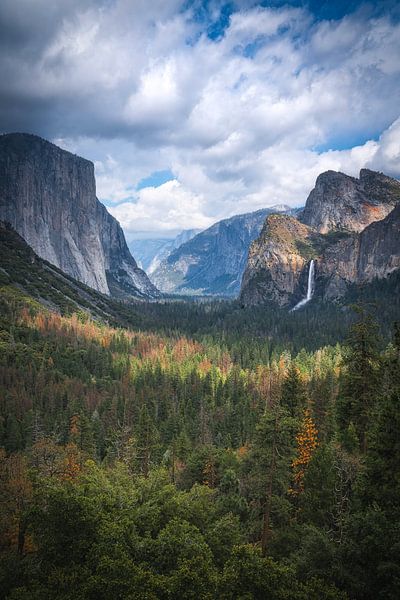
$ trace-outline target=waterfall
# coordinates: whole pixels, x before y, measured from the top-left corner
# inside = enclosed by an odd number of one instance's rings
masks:
[[[314,260],[311,260],[309,268],[308,277],[307,293],[306,297],[296,304],[291,310],[291,312],[296,310],[300,308],[310,301],[313,295],[314,289],[314,281],[315,265]]]

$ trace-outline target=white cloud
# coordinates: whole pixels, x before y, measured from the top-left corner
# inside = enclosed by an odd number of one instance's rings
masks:
[[[379,142],[375,146],[375,151],[372,157],[367,161],[366,166],[370,168],[383,171],[392,176],[400,179],[400,117],[381,135]]]
[[[40,0],[36,13],[27,0],[17,0],[28,7],[17,18],[13,2],[7,0],[3,6],[18,22],[19,39],[27,39],[26,46],[0,56],[0,78],[8,83],[7,110],[0,104],[0,117],[5,115],[17,130],[28,128],[35,118],[35,131],[59,141],[63,146],[95,161],[98,196],[114,206],[112,210],[127,231],[169,231],[176,228],[203,227],[218,219],[276,203],[303,204],[320,171],[336,168],[354,175],[366,165],[400,177],[399,145],[400,139],[400,24],[386,16],[370,17],[365,10],[337,20],[314,22],[308,10],[296,8],[248,8],[250,2],[237,3],[243,8],[232,15],[223,35],[217,42],[208,38],[200,21],[193,18],[193,8],[183,9],[179,0],[130,0],[59,2],[54,15],[46,15],[46,3]],[[171,169],[177,181],[136,192],[138,182],[157,170]],[[45,23],[46,37],[39,40],[40,23]],[[347,148],[317,152],[316,148]]]
[[[311,150],[297,149],[287,145],[273,146],[254,156],[239,161],[235,158],[230,167],[230,144],[235,145],[236,139],[228,140],[225,148],[221,149],[222,155],[229,158],[225,166],[227,172],[220,178],[210,178],[205,170],[194,163],[175,165],[174,171],[178,174],[180,181],[175,179],[156,188],[150,187],[133,193],[134,199],[115,205],[108,210],[116,217],[127,232],[167,232],[194,227],[203,228],[222,218],[281,203],[296,206],[303,205],[319,173],[330,169],[344,172],[357,177],[360,169],[366,167],[387,172],[393,176],[400,177],[400,118],[377,141],[371,140],[347,150],[331,150],[320,153]],[[124,191],[123,184],[110,178],[103,190],[111,189]],[[213,147],[210,151],[214,156],[218,155]],[[236,171],[230,175],[229,168]]]
[[[205,228],[211,225],[213,220],[204,215],[204,199],[201,195],[197,195],[187,189],[175,179],[167,182],[157,187],[147,187],[137,192],[137,198],[135,202],[123,203],[109,209],[127,231],[167,232],[181,229],[200,228]]]

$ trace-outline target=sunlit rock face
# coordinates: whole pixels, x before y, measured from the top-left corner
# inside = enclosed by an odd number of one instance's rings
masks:
[[[373,222],[381,220],[389,214],[400,200],[400,182],[381,173],[363,169],[360,173],[359,179],[351,177],[340,172],[330,171],[323,173],[317,178],[315,187],[311,192],[308,198],[303,212],[299,215],[299,219],[304,223],[312,227],[321,233],[338,230],[360,232]]]
[[[350,284],[365,284],[376,278],[384,278],[400,267],[400,182],[381,174],[363,169],[358,180],[339,173],[327,172],[318,177],[316,187],[310,195],[304,210],[297,219],[284,215],[268,217],[259,238],[251,245],[242,283],[240,300],[247,305],[271,302],[280,306],[294,307],[307,293],[307,285],[310,262],[314,260],[316,296],[325,300],[334,300],[344,296]]]
[[[313,254],[313,241],[321,237],[309,227],[288,215],[271,215],[267,218],[259,238],[253,242],[250,248],[246,269],[243,276],[241,294],[241,300],[246,304],[258,304],[269,301],[282,306],[289,304],[296,295],[300,296],[305,292],[302,277],[303,272]]]
[[[61,269],[78,280],[103,293],[124,297],[129,296],[146,297],[158,295],[158,291],[143,271],[139,269],[128,249],[122,229],[96,197],[93,163],[63,150],[39,137],[26,134],[8,134],[0,136],[0,219],[9,223],[22,236],[38,255]]]
[[[392,272],[400,268],[400,204],[384,219],[373,223],[367,227],[359,234],[352,234],[348,238],[328,247],[319,261],[319,275],[324,284],[322,292],[325,299],[338,298],[346,291],[349,283],[363,284],[371,281],[376,278],[381,279],[386,277]]]

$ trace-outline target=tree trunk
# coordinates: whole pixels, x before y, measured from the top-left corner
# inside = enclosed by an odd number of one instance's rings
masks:
[[[272,444],[272,453],[270,467],[270,471],[267,485],[263,516],[263,526],[261,542],[262,555],[266,556],[268,551],[271,535],[270,522],[272,498],[273,484],[276,467],[276,445],[277,423],[278,416],[275,417],[274,430]]]
[[[25,542],[25,538],[27,527],[27,523],[25,519],[21,518],[19,522],[18,535],[18,544],[17,548],[18,554],[20,556],[24,555],[23,554]]]

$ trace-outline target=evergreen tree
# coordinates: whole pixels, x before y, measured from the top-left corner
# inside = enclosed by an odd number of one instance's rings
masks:
[[[249,489],[249,502],[258,509],[255,517],[261,519],[260,531],[262,552],[265,556],[270,552],[271,538],[274,529],[287,522],[290,505],[287,496],[290,484],[291,464],[294,458],[295,444],[295,432],[298,422],[288,415],[287,410],[277,405],[262,416],[258,425],[254,442],[251,451],[243,464],[244,469],[248,471],[247,482]]]
[[[337,420],[343,443],[351,451],[355,432],[359,449],[364,454],[367,448],[367,428],[376,403],[379,391],[379,356],[377,344],[377,325],[370,314],[363,308],[356,307],[359,318],[351,327],[347,345],[347,351],[344,356],[344,372],[337,407]]]
[[[21,432],[20,425],[13,413],[7,416],[4,435],[4,446],[6,450],[10,453],[15,452],[22,449],[22,437]]]
[[[298,417],[307,404],[307,391],[304,382],[303,382],[298,368],[292,360],[287,375],[282,384],[281,397],[281,405],[286,409],[291,417]]]
[[[152,458],[157,445],[157,440],[158,434],[153,420],[151,417],[146,404],[144,404],[141,409],[136,429],[137,454],[140,472],[146,477],[148,476],[151,465]]]

